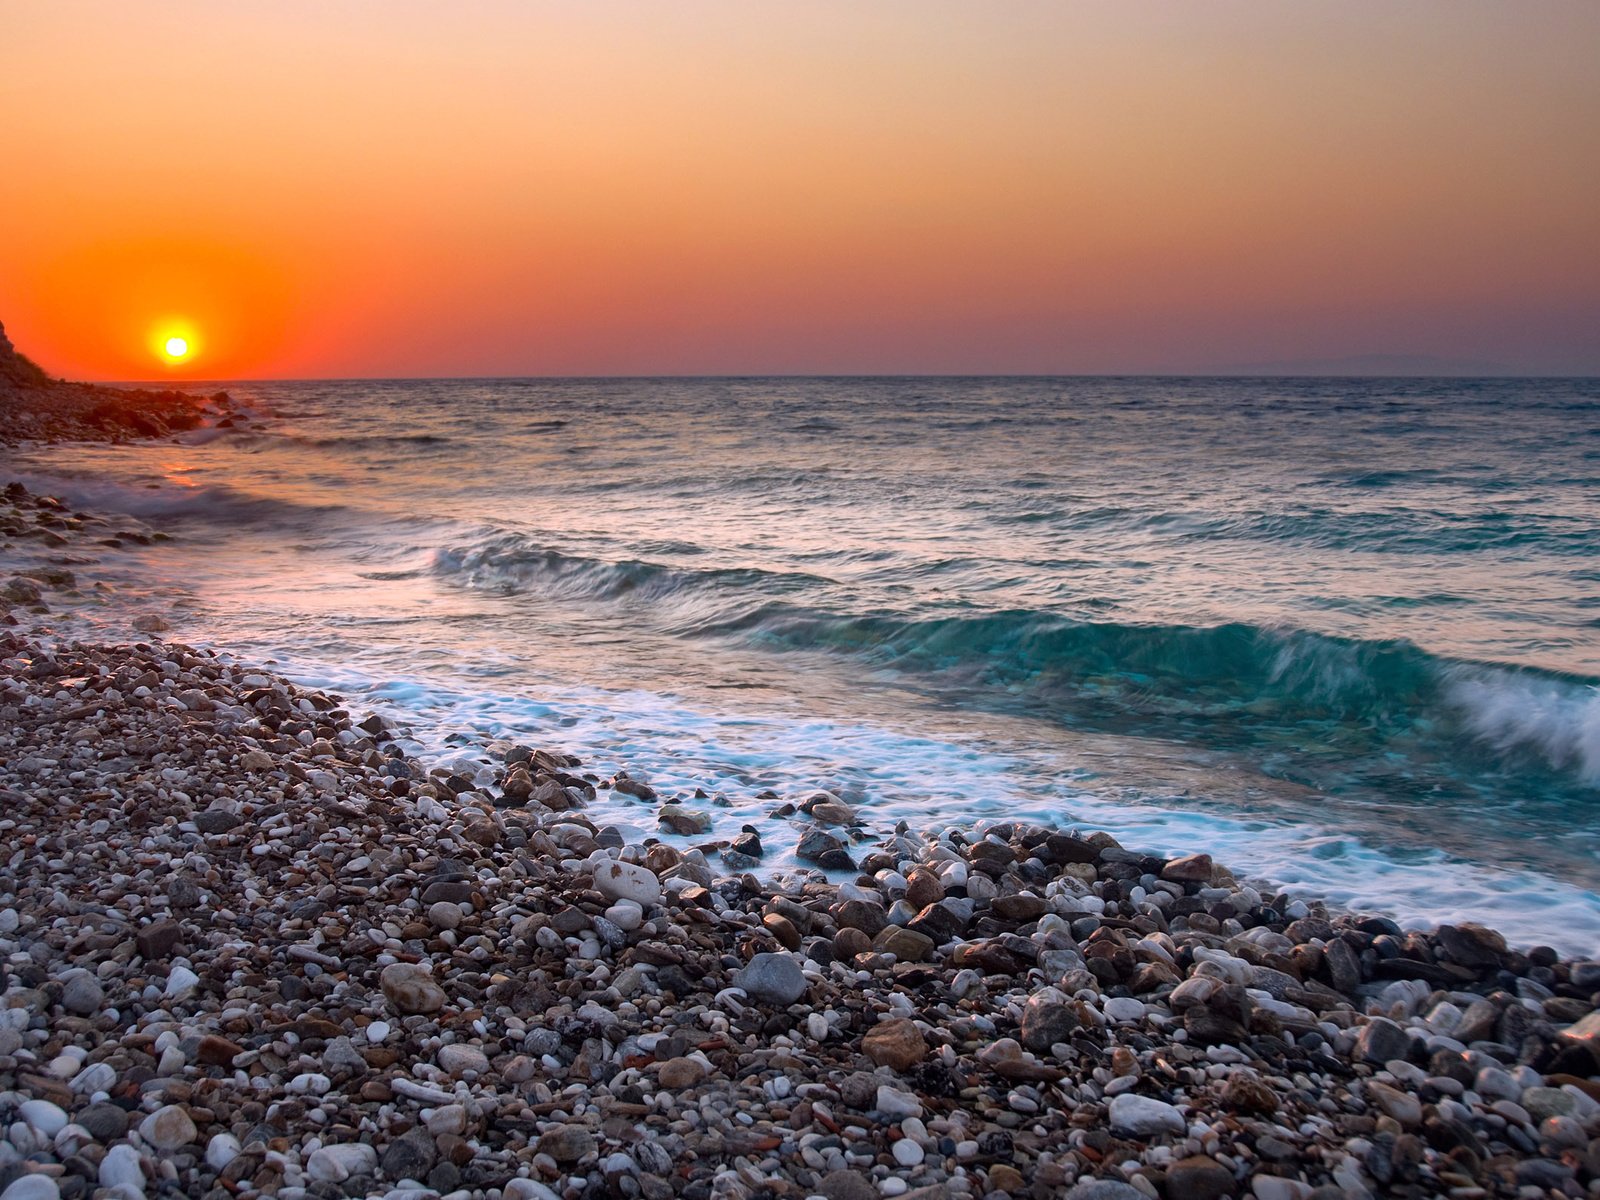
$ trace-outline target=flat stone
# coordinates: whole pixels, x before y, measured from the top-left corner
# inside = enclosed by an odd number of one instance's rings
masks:
[[[91,1104],[77,1114],[76,1122],[88,1130],[95,1139],[103,1144],[113,1142],[125,1136],[130,1124],[129,1112],[119,1106],[108,1102]]]
[[[786,1006],[795,1002],[808,990],[808,985],[797,959],[789,952],[768,952],[755,955],[748,964],[733,976],[734,985],[744,990],[752,1000],[771,1005]]]
[[[242,1153],[242,1147],[238,1139],[231,1133],[224,1132],[213,1135],[207,1144],[204,1159],[213,1170],[220,1171]],[[374,1150],[374,1161],[377,1156]]]
[[[1216,1200],[1234,1194],[1236,1184],[1232,1171],[1207,1156],[1195,1155],[1175,1161],[1167,1169],[1165,1194],[1168,1200]]]
[[[1210,882],[1215,870],[1212,858],[1209,854],[1197,853],[1171,860],[1161,870],[1161,878],[1166,881],[1182,883],[1191,882],[1205,884]]]
[[[1035,920],[1049,910],[1049,904],[1043,898],[1025,893],[997,896],[990,903],[990,910],[1001,919],[1020,923]]]
[[[922,1116],[922,1107],[920,1101],[916,1095],[888,1085],[879,1085],[872,1102],[876,1111],[885,1116],[897,1120]]]
[[[68,1012],[85,1016],[98,1013],[104,1001],[104,990],[94,975],[84,969],[74,973],[62,987],[61,1004]]]
[[[677,804],[669,804],[662,807],[658,815],[659,825],[670,832],[682,836],[693,836],[705,833],[712,828],[712,820],[709,814],[703,811],[689,809]]]
[[[1411,1036],[1393,1022],[1385,1018],[1371,1017],[1358,1036],[1353,1055],[1356,1060],[1381,1065],[1392,1059],[1406,1059],[1411,1045]]]
[[[920,1028],[910,1019],[896,1018],[878,1024],[868,1031],[862,1040],[862,1051],[879,1066],[887,1066],[902,1072],[923,1061],[928,1055],[927,1042]]]
[[[645,908],[660,902],[662,885],[656,875],[645,867],[616,860],[608,860],[594,870],[594,886],[610,901],[630,900]]]
[[[1141,1021],[1145,1014],[1145,1004],[1135,997],[1112,997],[1105,1001],[1103,1010],[1107,1018],[1119,1024],[1127,1024]]]
[[[1020,1042],[1029,1050],[1044,1052],[1057,1043],[1069,1042],[1073,1033],[1082,1025],[1077,1007],[1068,1002],[1038,995],[1029,998],[1024,1006],[1020,1029]]]
[[[346,1143],[321,1147],[309,1156],[306,1165],[306,1173],[314,1180],[336,1183],[342,1183],[354,1176],[368,1175],[376,1171],[378,1164],[378,1155],[375,1148],[365,1143]]]
[[[225,1038],[212,1034],[206,1034],[200,1040],[195,1053],[197,1061],[203,1065],[216,1066],[230,1066],[234,1059],[245,1052],[243,1047]]]
[[[870,938],[881,932],[889,923],[887,912],[883,905],[873,900],[848,899],[832,906],[831,913],[839,929],[849,928],[860,930]]]
[[[1536,1124],[1553,1117],[1569,1117],[1577,1115],[1578,1102],[1575,1097],[1559,1088],[1534,1086],[1524,1090],[1519,1102]]]
[[[26,1174],[17,1178],[0,1192],[0,1200],[57,1200],[60,1196],[59,1186],[53,1177],[42,1174]]]
[[[1065,1193],[1063,1200],[1151,1200],[1147,1195],[1131,1185],[1114,1180],[1089,1180],[1078,1183]]]
[[[466,1133],[469,1123],[467,1110],[463,1104],[449,1104],[440,1106],[432,1111],[426,1119],[426,1128],[436,1139],[449,1135],[461,1136]]]
[[[162,1107],[144,1119],[139,1128],[140,1135],[149,1144],[159,1150],[166,1152],[176,1151],[194,1142],[198,1136],[198,1131],[187,1111],[181,1106],[173,1104]]]
[[[1187,1130],[1187,1124],[1181,1112],[1172,1105],[1153,1098],[1126,1093],[1113,1097],[1109,1107],[1109,1120],[1113,1131],[1125,1135],[1143,1138],[1159,1136],[1164,1134],[1181,1135]]]
[[[666,1060],[659,1065],[657,1073],[658,1082],[661,1087],[671,1090],[679,1090],[692,1087],[700,1082],[705,1076],[705,1069],[699,1061],[686,1057],[675,1057]]]
[[[229,812],[218,810],[207,810],[193,814],[191,818],[200,833],[211,836],[216,836],[229,832],[242,824],[241,818]]]
[[[918,1143],[909,1138],[903,1138],[893,1143],[891,1152],[896,1162],[902,1167],[911,1168],[919,1165],[925,1160],[925,1152]]]
[[[35,1099],[23,1102],[18,1108],[18,1115],[30,1127],[49,1138],[54,1138],[69,1122],[68,1114],[59,1106],[47,1100]]]
[[[1369,1081],[1366,1085],[1367,1098],[1386,1114],[1407,1128],[1413,1128],[1420,1124],[1422,1119],[1422,1105],[1416,1098],[1395,1088],[1378,1081]]]
[[[459,927],[463,919],[463,913],[459,904],[446,901],[438,901],[430,906],[427,914],[429,922],[438,930],[454,930]]]
[[[396,963],[385,967],[380,976],[380,986],[385,996],[398,1012],[405,1014],[426,1014],[439,1011],[447,1002],[448,998],[445,992],[434,980],[430,969],[426,965],[409,963]]]
[[[471,902],[473,893],[473,884],[463,880],[436,880],[425,888],[420,899],[421,904],[427,909],[438,903],[458,904]]]
[[[383,1153],[381,1163],[384,1175],[391,1180],[412,1179],[420,1182],[438,1160],[438,1150],[433,1137],[425,1128],[413,1128],[390,1143]]]
[[[139,1153],[131,1144],[123,1143],[111,1147],[99,1164],[97,1175],[99,1183],[106,1188],[129,1187],[142,1194],[145,1187],[145,1177]]]
[[[437,1055],[437,1062],[441,1069],[454,1076],[460,1076],[469,1072],[475,1072],[481,1075],[489,1071],[490,1063],[483,1051],[473,1046],[460,1044],[449,1044],[440,1048]]]
[[[873,939],[872,946],[877,952],[894,954],[899,962],[923,962],[931,958],[936,945],[932,938],[909,929],[890,925],[883,930]]]
[[[826,1200],[880,1200],[880,1193],[870,1180],[857,1172],[846,1170],[834,1170],[823,1176],[814,1190]]]
[[[181,938],[181,927],[173,920],[165,919],[154,922],[143,927],[135,934],[136,949],[141,956],[149,960],[163,959],[169,956],[177,946]]]
[[[540,1136],[537,1142],[537,1153],[550,1155],[556,1162],[565,1165],[574,1164],[595,1151],[597,1144],[593,1134],[585,1127],[578,1125],[565,1125]]]
[[[1268,1115],[1276,1112],[1279,1106],[1278,1098],[1271,1088],[1258,1077],[1242,1072],[1237,1072],[1231,1076],[1222,1093],[1221,1099],[1224,1106],[1234,1111]]]

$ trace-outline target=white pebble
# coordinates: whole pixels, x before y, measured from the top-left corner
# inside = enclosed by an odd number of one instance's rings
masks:
[[[924,1161],[925,1153],[920,1145],[910,1138],[903,1138],[893,1144],[892,1153],[897,1163],[905,1167],[914,1167],[919,1165]]]
[[[22,1103],[19,1107],[18,1112],[24,1122],[33,1129],[47,1138],[52,1138],[67,1125],[69,1119],[67,1113],[54,1103],[43,1100],[30,1100]]]
[[[186,967],[180,965],[172,968],[169,973],[164,993],[169,998],[181,998],[193,990],[199,984],[199,976],[193,971]]]
[[[220,1133],[213,1136],[208,1143],[205,1155],[206,1162],[213,1170],[220,1171],[242,1152],[241,1144],[235,1136],[229,1133]]]
[[[60,1194],[58,1185],[53,1178],[40,1174],[29,1174],[22,1176],[11,1183],[0,1195],[0,1200],[58,1200]]]
[[[101,1161],[98,1171],[99,1184],[107,1188],[127,1187],[142,1193],[146,1183],[138,1152],[130,1145],[123,1143],[112,1147]]]

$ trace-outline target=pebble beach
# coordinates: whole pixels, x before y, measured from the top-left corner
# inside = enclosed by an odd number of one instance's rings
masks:
[[[119,644],[84,641],[74,611],[109,602],[95,576],[102,547],[135,548],[157,536],[131,519],[81,512],[13,483],[0,503],[0,829],[6,856],[0,869],[0,1199],[287,1196],[491,1200],[561,1197],[1030,1197],[1302,1200],[1336,1196],[1535,1196],[1600,1194],[1600,967],[1466,923],[1418,931],[1255,884],[1202,854],[1166,858],[1102,835],[993,820],[970,827],[883,827],[829,791],[766,796],[766,815],[735,838],[697,841],[703,794],[666,793],[578,746],[486,742],[493,776],[464,777],[407,756],[401,728],[222,652],[166,640],[161,618],[142,617]],[[631,842],[584,811],[608,791],[655,806],[663,835]],[[801,870],[764,870],[762,834],[780,823],[800,827]]]

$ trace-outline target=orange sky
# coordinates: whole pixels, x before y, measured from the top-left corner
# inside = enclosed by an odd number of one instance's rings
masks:
[[[418,2],[0,0],[0,319],[18,345],[58,375],[108,379],[537,374],[1168,371],[1363,354],[1421,354],[1540,372],[1600,372],[1600,4],[1439,2],[984,2]],[[165,364],[158,345],[179,329],[194,345],[186,363]]]

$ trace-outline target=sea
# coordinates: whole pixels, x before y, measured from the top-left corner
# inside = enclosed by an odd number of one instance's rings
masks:
[[[1113,833],[1124,845],[1169,854],[1201,852],[1275,888],[1416,924],[1483,922],[1526,944],[1600,957],[1600,382],[1582,379],[858,378],[542,379],[224,383],[256,420],[153,444],[33,446],[9,453],[7,475],[80,504],[136,515],[173,540],[107,553],[115,587],[104,613],[161,612],[178,640],[214,647],[392,717],[428,762],[481,775],[490,739],[572,752],[602,778],[621,768],[712,818],[709,834],[685,839],[657,829],[656,806],[602,790],[590,817],[685,847],[756,828],[772,871],[792,870],[801,823],[776,809],[827,789],[857,808],[870,834],[1020,821]]]

